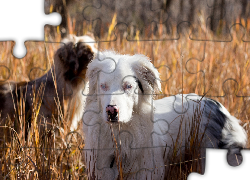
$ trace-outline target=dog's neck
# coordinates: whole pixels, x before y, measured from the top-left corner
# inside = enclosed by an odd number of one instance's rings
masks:
[[[66,80],[65,76],[65,72],[63,71],[58,67],[55,68],[53,65],[52,68],[45,74],[43,79],[41,80],[44,82],[48,83],[56,89],[57,89],[57,94],[59,98],[60,99],[64,99],[66,100],[78,94],[78,92],[83,90],[85,86],[85,80],[84,82],[85,77],[84,72],[82,76],[74,78],[75,79],[70,80]],[[43,80],[46,78],[48,80]]]

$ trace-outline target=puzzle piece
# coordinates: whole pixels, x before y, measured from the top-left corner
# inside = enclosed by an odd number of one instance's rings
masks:
[[[242,149],[242,153],[244,157],[244,159],[241,165],[237,167],[229,167],[225,161],[226,154],[226,150],[221,150],[209,149],[208,151],[207,149],[207,154],[206,163],[207,165],[205,174],[201,176],[195,173],[191,173],[188,177],[187,179],[189,180],[212,179],[218,179],[225,178],[231,180],[242,177],[243,178],[248,176],[246,172],[247,167],[249,167],[248,165],[250,157],[249,151],[243,150]]]
[[[13,52],[16,57],[21,58],[25,56],[26,54],[26,49],[23,43],[27,40],[44,40],[44,34],[41,30],[45,24],[58,24],[59,18],[58,14],[53,14],[46,17],[45,18],[44,13],[42,7],[41,9],[43,2],[42,0],[38,3],[31,0],[27,0],[22,2],[16,0],[12,0],[7,2],[6,3],[5,5],[1,5],[1,9],[0,11],[4,11],[2,10],[7,7],[11,7],[12,11],[7,11],[9,12],[4,15],[4,17],[10,17],[8,18],[2,18],[2,24],[7,24],[6,20],[9,21],[15,22],[16,23],[9,24],[8,28],[2,28],[2,33],[0,33],[4,36],[0,36],[1,40],[4,41],[11,40],[15,40],[15,44],[16,43],[14,47]],[[25,31],[29,31],[28,36],[29,37],[25,37],[20,33],[22,33],[21,29],[27,26],[29,22],[33,24],[32,28],[25,28]],[[10,15],[14,12],[19,15],[17,16],[12,16]],[[25,6],[23,6],[24,9],[19,8],[21,4]],[[38,21],[34,18],[40,18],[40,21]],[[15,32],[18,26],[19,31]],[[27,38],[31,38],[32,39],[27,39]],[[12,5],[15,4],[15,6]],[[25,19],[25,21],[22,20]]]

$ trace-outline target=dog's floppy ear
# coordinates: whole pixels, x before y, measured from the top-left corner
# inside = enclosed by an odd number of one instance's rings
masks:
[[[72,47],[73,46],[73,42],[69,42],[68,44],[62,44],[60,48],[56,51],[55,58],[56,60],[56,57],[59,57],[59,60],[63,61],[61,62],[66,62],[68,57],[69,52],[68,47]]]
[[[64,68],[60,68],[65,70],[64,75],[66,80],[71,80],[75,78],[76,77],[80,77],[85,78],[85,74],[86,72],[87,66],[94,56],[94,52],[92,50],[91,46],[90,46],[84,42],[81,41],[81,39],[77,39],[79,40],[76,44],[73,38],[71,42],[68,38],[68,42],[60,47],[57,51],[55,57],[55,64],[56,64],[58,68],[60,64]]]
[[[61,47],[58,51],[58,54],[59,58],[65,61],[70,61],[69,56],[71,56],[71,61],[73,58],[73,56],[75,56],[74,60],[77,60],[78,62],[82,61],[81,62],[87,61],[87,65],[92,59],[97,52],[96,46],[95,48],[96,43],[94,39],[88,36],[79,36],[79,37],[72,34],[71,34],[67,36],[69,37],[63,39],[62,42]]]
[[[156,69],[150,61],[149,58],[143,55],[134,55],[132,60],[136,60],[132,63],[132,67],[138,79],[139,80],[143,90],[146,93],[152,94],[152,92],[160,92],[161,90],[161,86],[159,74],[158,70]],[[141,87],[140,88],[141,90]]]
[[[94,55],[94,53],[91,47],[83,42],[78,42],[78,43],[74,45],[74,50],[78,59],[79,62],[87,62],[87,64],[93,59]]]
[[[83,42],[78,42],[78,43],[74,45],[74,50],[76,57],[77,61],[79,65],[78,69],[78,73],[82,72],[85,68],[86,69],[91,60],[93,60],[94,56],[94,52],[92,51],[91,47]]]

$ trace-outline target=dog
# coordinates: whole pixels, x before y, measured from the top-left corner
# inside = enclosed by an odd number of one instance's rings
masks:
[[[113,51],[105,51],[99,53],[99,57],[94,59],[89,63],[87,71],[87,78],[89,82],[89,93],[86,100],[85,111],[83,117],[83,129],[85,145],[85,158],[87,169],[89,179],[116,179],[122,176],[128,179],[163,179],[168,172],[168,168],[170,164],[168,157],[172,155],[176,146],[181,147],[178,152],[183,158],[185,153],[181,148],[187,146],[186,142],[190,142],[190,137],[195,130],[200,144],[201,155],[205,153],[205,148],[225,148],[230,149],[229,159],[229,163],[235,163],[235,157],[246,144],[246,131],[239,125],[239,120],[232,116],[230,114],[223,105],[214,100],[194,94],[181,94],[174,96],[166,97],[158,100],[154,100],[154,95],[161,91],[161,86],[159,73],[150,61],[148,57],[140,54],[132,55],[121,55]]]
[[[79,121],[82,117],[85,101],[85,96],[81,93],[88,90],[88,85],[85,80],[85,76],[88,64],[93,58],[96,52],[97,53],[95,40],[91,37],[86,35],[78,37],[74,35],[69,35],[69,37],[63,40],[59,49],[55,52],[54,59],[54,63],[49,71],[41,77],[32,81],[24,82],[5,82],[0,85],[0,114],[1,112],[0,121],[1,127],[12,129],[19,133],[20,129],[20,118],[25,119],[24,123],[26,123],[26,136],[28,127],[31,126],[31,118],[36,119],[39,126],[39,131],[43,134],[47,128],[47,130],[51,129],[54,120],[59,120],[64,124],[64,119],[63,115],[66,114],[65,109],[70,109],[73,113],[69,115],[71,117],[72,121],[70,129],[75,130]],[[0,134],[2,140],[5,135],[2,130]]]

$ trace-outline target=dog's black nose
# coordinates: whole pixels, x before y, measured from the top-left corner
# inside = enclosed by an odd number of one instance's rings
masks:
[[[118,119],[119,110],[117,106],[115,105],[107,105],[106,109],[107,115],[107,119],[108,117],[107,121],[112,122],[118,122],[119,118]]]

